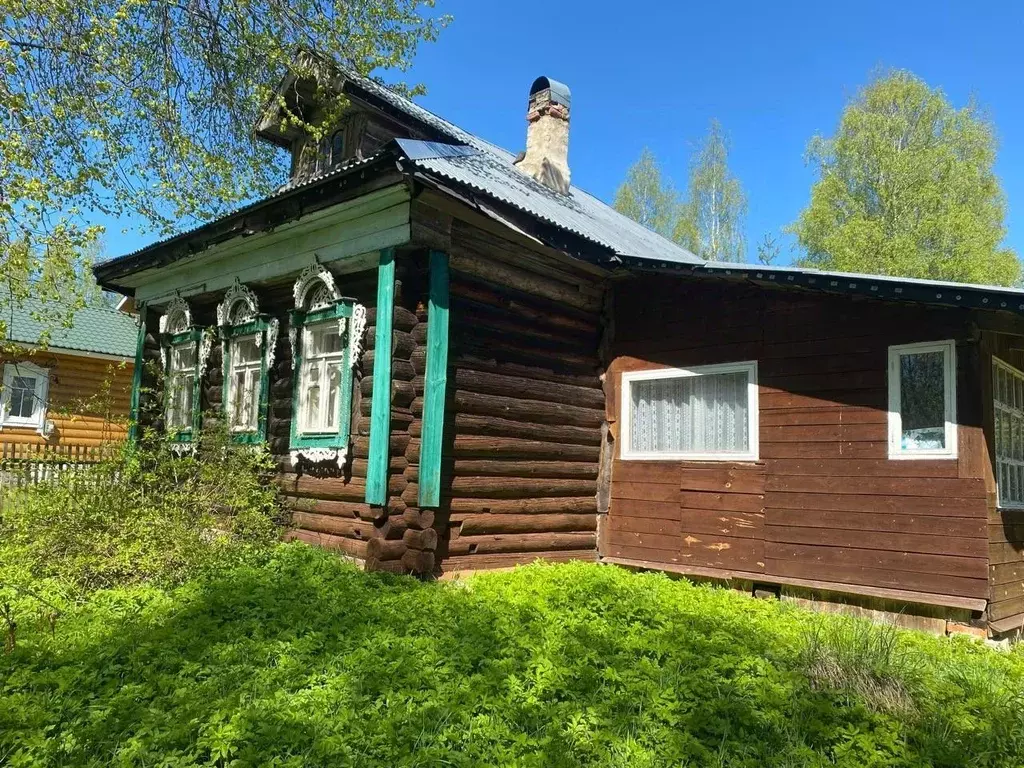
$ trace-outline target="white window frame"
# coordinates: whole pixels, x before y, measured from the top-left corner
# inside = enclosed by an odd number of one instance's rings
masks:
[[[621,376],[620,401],[620,458],[624,460],[736,462],[759,460],[759,401],[758,364],[756,360],[732,363],[701,366],[689,368],[666,368],[624,372]],[[684,452],[658,453],[633,451],[631,447],[632,399],[632,382],[672,378],[713,375],[744,372],[747,376],[748,430],[748,450],[742,453],[722,452]]]
[[[166,427],[176,433],[190,431],[194,426],[194,416],[196,409],[196,380],[200,378],[199,345],[195,340],[176,344],[172,344],[167,347],[168,362],[166,380],[168,389],[165,402],[164,417]],[[192,375],[191,405],[188,412],[181,415],[185,420],[184,424],[173,423],[172,416],[175,411],[175,398],[179,396],[180,381],[188,372]],[[192,349],[193,359],[192,367],[175,368],[175,351],[187,348]]]
[[[992,437],[995,477],[997,492],[997,508],[1004,509],[1024,509],[1024,501],[1005,500],[1002,498],[1003,492],[1003,484],[1000,480],[1002,473],[1002,464],[1016,468],[1021,466],[1024,462],[1011,458],[1001,458],[998,452],[999,447],[995,432],[997,428],[995,423],[998,419],[1000,411],[1004,411],[1013,416],[1020,417],[1022,410],[997,399],[995,383],[993,382],[992,391],[993,413],[993,433]],[[1015,378],[1024,379],[1024,372],[994,355],[992,358],[993,368],[1000,367]]]
[[[262,341],[262,330],[256,333],[233,337],[228,348],[228,392],[226,413],[230,431],[236,433],[256,432],[259,428],[260,404],[263,380],[264,351]],[[244,398],[247,391],[251,397],[253,405],[252,412],[252,423],[237,424],[234,420],[237,398]],[[260,353],[254,360],[240,366],[237,358],[240,342],[253,341]],[[239,392],[235,384],[235,373],[240,370],[245,372],[243,391]]]
[[[338,319],[330,319],[303,326],[303,353],[300,365],[300,386],[301,396],[297,434],[311,437],[334,434],[339,430],[338,419],[344,418],[344,414],[334,413],[335,424],[331,427],[325,426],[321,429],[309,428],[309,395],[311,382],[309,378],[309,367],[314,360],[320,363],[318,386],[321,400],[319,413],[321,422],[326,421],[327,411],[322,407],[324,396],[329,386],[329,367],[336,364],[339,370],[339,401],[340,397],[341,378],[344,374],[343,366],[345,350],[343,345],[337,352],[327,354],[311,355],[309,351],[313,348],[313,333],[329,327],[339,330]],[[339,331],[339,335],[343,336],[343,332]]]
[[[889,401],[888,424],[888,458],[894,460],[957,459],[957,433],[956,346],[954,340],[934,341],[890,346],[888,350],[888,397]],[[902,447],[902,415],[900,411],[901,389],[899,358],[907,354],[918,354],[942,351],[943,359],[945,400],[944,409],[945,447],[941,449],[907,450]]]
[[[7,428],[28,428],[33,429],[43,435],[46,430],[46,420],[49,377],[49,370],[29,362],[9,362],[4,364],[3,377],[3,391],[0,395],[0,429]],[[34,396],[40,407],[34,417],[28,418],[10,415],[10,395],[14,377],[29,376],[36,378],[36,386],[34,390]]]

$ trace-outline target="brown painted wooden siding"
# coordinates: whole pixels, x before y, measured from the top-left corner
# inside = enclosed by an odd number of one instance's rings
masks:
[[[130,406],[130,395],[133,373],[133,361],[127,360],[123,362],[80,355],[70,355],[51,350],[41,350],[24,359],[48,371],[49,381],[47,418],[55,423],[55,433],[48,437],[43,437],[33,428],[6,427],[0,430],[0,443],[10,443],[61,446],[96,446],[125,439]],[[0,365],[7,361],[0,358]]]
[[[541,558],[554,561],[596,558],[596,482],[604,401],[599,376],[598,345],[601,292],[588,276],[552,264],[544,268],[527,250],[456,220],[450,232],[451,293],[449,375],[446,393],[448,408],[442,468],[442,502],[434,526],[439,536],[436,565],[443,572],[504,567]],[[426,323],[421,321],[414,332],[416,347],[412,360],[416,372],[407,487],[403,498],[410,507],[416,503],[425,357]]]
[[[990,596],[989,617],[994,621],[1012,620],[1016,616],[1024,623],[1024,510],[999,508],[994,498],[989,509],[989,570]],[[1019,335],[985,332],[982,343],[985,379],[986,431],[989,436],[994,434],[993,421],[991,361],[994,356],[1019,369],[1024,368],[1024,339]],[[1024,336],[1024,320],[1018,322],[1018,333]],[[994,459],[994,439],[990,444]]]
[[[615,296],[615,338],[608,380],[608,417],[616,434],[622,371],[757,360],[760,389],[760,461],[746,464],[614,461],[610,514],[600,549],[605,556],[760,574],[770,583],[772,576],[974,598],[987,597],[988,515],[981,422],[977,347],[970,339],[966,315],[961,312],[728,285],[641,278],[619,284]],[[892,461],[887,458],[887,355],[888,345],[957,338],[959,459],[939,461]]]

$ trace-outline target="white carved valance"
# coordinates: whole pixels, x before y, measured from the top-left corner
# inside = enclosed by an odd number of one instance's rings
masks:
[[[291,450],[290,455],[292,467],[296,466],[303,460],[312,464],[336,463],[339,469],[343,469],[347,462],[347,448],[299,448]]]
[[[293,287],[293,296],[295,308],[300,310],[311,311],[324,308],[341,298],[332,273],[322,265],[314,263],[305,268],[299,276]]]
[[[217,319],[218,325],[240,325],[252,321],[259,313],[258,299],[254,292],[239,281],[237,276],[233,284],[226,293],[222,301],[217,308]]]

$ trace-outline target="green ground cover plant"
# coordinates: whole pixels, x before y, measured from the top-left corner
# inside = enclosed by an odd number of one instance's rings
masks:
[[[1019,651],[994,651],[968,640],[952,641],[814,614],[778,602],[756,601],[728,590],[593,564],[539,565],[476,577],[465,583],[422,583],[406,577],[363,573],[332,555],[300,544],[281,544],[268,557],[202,572],[171,588],[140,582],[95,591],[49,631],[45,624],[25,626],[16,648],[0,658],[0,764],[15,766],[751,766],[1020,766],[1024,761],[1024,658]]]

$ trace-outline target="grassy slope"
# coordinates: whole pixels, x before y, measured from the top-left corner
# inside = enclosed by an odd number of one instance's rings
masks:
[[[56,635],[23,626],[17,651],[0,659],[0,765],[94,765],[613,766],[1024,765],[1024,657],[907,633],[895,638],[898,651],[877,674],[906,691],[907,700],[895,708],[884,700],[811,682],[807,640],[810,628],[851,626],[772,602],[757,601],[723,590],[592,565],[538,566],[475,578],[470,587],[359,573],[328,554],[289,544],[266,567],[235,570],[216,580],[191,584],[170,593],[144,588],[99,593],[81,613],[60,620]],[[853,653],[838,663],[872,664]]]

